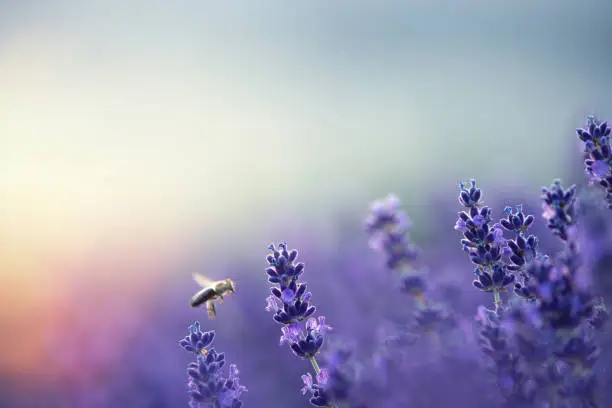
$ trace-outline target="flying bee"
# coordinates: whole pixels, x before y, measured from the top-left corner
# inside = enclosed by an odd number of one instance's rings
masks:
[[[194,274],[193,277],[196,282],[203,288],[193,296],[190,303],[192,307],[198,307],[205,303],[210,321],[214,319],[216,315],[215,301],[223,302],[225,296],[233,294],[235,291],[235,283],[230,279],[214,281],[199,274]]]

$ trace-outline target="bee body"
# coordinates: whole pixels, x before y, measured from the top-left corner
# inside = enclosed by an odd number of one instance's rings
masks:
[[[193,296],[190,303],[192,307],[198,307],[205,304],[208,313],[209,319],[213,320],[216,315],[215,301],[223,302],[224,296],[233,294],[235,290],[234,282],[230,279],[226,279],[217,281],[212,281],[200,275],[194,275],[194,278],[203,288]]]
[[[207,287],[202,289],[193,296],[191,300],[191,307],[198,307],[210,300],[214,300],[219,296],[212,287]]]

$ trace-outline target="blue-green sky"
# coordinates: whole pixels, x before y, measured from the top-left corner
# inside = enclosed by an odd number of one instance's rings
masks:
[[[328,220],[339,210],[359,211],[372,199],[394,189],[410,202],[410,188],[445,191],[453,195],[456,181],[474,176],[490,187],[498,179],[511,186],[525,186],[533,191],[566,172],[574,140],[573,131],[589,113],[611,116],[612,6],[605,1],[481,1],[330,2],[76,1],[0,2],[0,192],[4,217],[0,225],[14,247],[29,246],[46,254],[70,254],[111,241],[124,247],[152,239],[160,245],[195,234],[222,235],[229,241],[288,218]]]

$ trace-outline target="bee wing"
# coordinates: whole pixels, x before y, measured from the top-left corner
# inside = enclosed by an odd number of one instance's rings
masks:
[[[193,274],[193,278],[202,288],[207,287],[212,285],[215,281],[212,280],[200,274],[195,273]]]

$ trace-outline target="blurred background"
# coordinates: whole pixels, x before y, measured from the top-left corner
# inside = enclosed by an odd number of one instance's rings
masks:
[[[612,3],[602,0],[585,3],[570,0],[510,1],[449,0],[300,2],[116,1],[0,1],[0,407],[186,407],[185,367],[190,357],[176,346],[195,319],[218,332],[217,346],[242,368],[246,407],[308,407],[298,376],[308,368],[277,343],[280,330],[263,309],[268,292],[264,271],[268,243],[286,240],[301,251],[315,301],[339,334],[357,339],[355,317],[379,324],[403,297],[380,299],[377,293],[392,283],[379,258],[370,255],[361,224],[371,201],[392,191],[401,197],[414,223],[414,236],[435,260],[442,252],[462,257],[453,226],[458,181],[476,177],[488,196],[534,202],[530,212],[537,212],[538,189],[555,178],[581,179],[580,157],[574,133],[588,114],[611,118]],[[189,309],[188,299],[198,287],[190,280],[193,271],[237,281],[239,293],[220,307],[218,321],[208,322],[202,310]],[[447,274],[452,283],[472,279],[468,260]],[[350,286],[364,286],[357,301]],[[364,338],[372,334],[365,322],[361,329]]]

